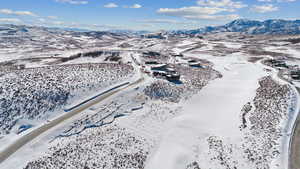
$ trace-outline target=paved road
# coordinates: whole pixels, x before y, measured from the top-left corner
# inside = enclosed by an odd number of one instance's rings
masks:
[[[289,158],[289,169],[300,169],[300,115],[299,117],[300,113],[299,111],[297,118],[295,122],[292,138],[291,138]],[[300,93],[300,89],[298,87],[297,89],[298,93]]]
[[[2,151],[0,153],[0,164],[4,161],[19,149],[23,146],[31,141],[40,135],[52,128],[60,124],[66,120],[69,119],[74,116],[87,109],[96,104],[117,93],[124,90],[135,86],[144,81],[144,80],[143,76],[141,78],[134,82],[123,88],[119,88],[108,92],[94,99],[89,101],[81,106],[72,110],[72,111],[67,112],[63,115],[39,127],[31,131],[17,140],[12,144]]]
[[[300,112],[298,112],[297,118],[294,124],[292,134],[289,145],[289,148],[288,169],[300,169]],[[281,79],[293,85],[292,81],[290,81],[284,78],[282,73],[284,72],[280,71],[279,71],[277,76]],[[296,87],[298,94],[300,93],[300,88]]]

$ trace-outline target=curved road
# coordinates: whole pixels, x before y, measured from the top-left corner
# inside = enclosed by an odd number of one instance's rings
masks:
[[[69,119],[74,116],[87,109],[96,104],[117,93],[124,90],[137,85],[138,84],[144,81],[144,77],[140,77],[138,80],[130,84],[123,88],[119,88],[108,92],[96,98],[85,103],[81,106],[63,114],[63,115],[31,131],[17,140],[6,148],[0,152],[0,164],[4,161],[23,146],[39,136],[40,135],[52,128],[60,124],[66,120]]]
[[[300,113],[299,111],[296,119],[293,125],[291,136],[289,144],[289,150],[288,165],[288,169],[300,169]],[[293,85],[293,83],[283,77],[283,72],[281,71],[279,71],[277,75],[281,80],[285,81],[291,85]],[[298,95],[300,95],[300,88],[299,88],[295,86],[295,87],[297,91]]]
[[[300,112],[298,112],[297,118],[294,124],[292,135],[290,143],[289,164],[289,169],[300,169]],[[300,93],[300,89],[296,87],[296,88],[299,94]]]

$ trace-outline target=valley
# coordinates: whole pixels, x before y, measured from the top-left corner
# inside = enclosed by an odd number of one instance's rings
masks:
[[[248,34],[244,32],[232,31],[211,32],[203,34],[193,34],[168,32],[143,36],[132,34],[104,32],[79,32],[37,27],[2,25],[0,31],[0,71],[0,168],[30,169],[51,168],[86,168],[187,169],[211,168],[228,169],[263,169],[267,168],[278,169],[297,169],[295,155],[299,152],[294,147],[298,145],[298,126],[300,74],[300,52],[299,35]]]

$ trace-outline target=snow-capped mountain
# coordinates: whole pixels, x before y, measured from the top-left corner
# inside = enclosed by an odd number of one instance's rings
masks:
[[[84,31],[79,29],[76,30],[75,28],[71,29],[61,28],[54,28],[46,27],[34,26],[20,25],[6,24],[2,24],[4,25],[0,25],[0,36],[28,36],[42,37],[47,35],[56,36],[68,35],[71,36],[89,36],[95,38],[101,38],[104,36],[110,36],[114,38],[119,38],[119,36],[125,36],[122,34],[110,32],[96,31],[87,31],[89,30]]]
[[[251,20],[245,19],[239,19],[231,22],[227,24],[220,26],[216,26],[214,27],[210,26],[198,29],[192,30],[186,30],[172,31],[171,34],[185,34],[189,35],[202,34],[208,33],[223,32],[239,32],[249,34],[277,34],[281,35],[286,34],[300,34],[300,20],[281,20],[277,19],[271,20],[273,19],[262,21]]]
[[[132,30],[109,30],[108,32],[119,34],[134,35],[142,35],[146,34],[151,33],[150,31],[142,30],[138,31]]]

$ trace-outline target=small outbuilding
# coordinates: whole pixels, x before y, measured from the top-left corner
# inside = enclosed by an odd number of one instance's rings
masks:
[[[203,68],[203,66],[199,63],[195,62],[197,63],[189,63],[189,66],[192,67],[199,68]]]
[[[170,81],[176,81],[180,80],[180,74],[176,73],[174,74],[168,74],[166,75],[166,79]]]
[[[151,70],[166,71],[167,67],[168,67],[167,64],[160,64],[158,65],[153,66],[152,65]]]
[[[145,63],[146,65],[150,65],[155,64],[153,65],[160,64],[156,61],[146,61]]]
[[[291,74],[292,79],[296,80],[300,80],[300,70],[295,70],[291,71],[290,76]]]

